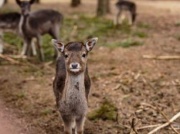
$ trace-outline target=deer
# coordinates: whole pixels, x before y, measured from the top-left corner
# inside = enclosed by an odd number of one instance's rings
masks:
[[[50,9],[44,9],[36,11],[31,13],[31,6],[35,1],[36,0],[24,1],[16,0],[16,2],[19,6],[21,9],[21,16],[19,24],[19,32],[22,37],[24,42],[23,49],[21,55],[29,55],[29,53],[31,49],[31,43],[33,38],[36,38],[37,42],[37,48],[39,55],[40,60],[43,61],[44,61],[44,56],[43,51],[41,45],[42,45],[41,40],[41,36],[45,34],[49,34],[52,38],[57,39],[59,39],[59,35],[60,29],[63,19],[63,15],[57,11]],[[57,52],[55,49],[54,57],[56,58],[57,56]],[[33,51],[33,55],[36,55],[35,51]],[[32,49],[35,50],[35,49],[36,48]]]
[[[121,25],[126,17],[128,20],[128,24],[131,25],[135,22],[137,14],[136,11],[136,4],[134,2],[125,0],[117,0],[119,1],[115,4],[117,11],[117,12],[114,19],[114,25],[119,25],[119,24]],[[120,17],[120,21],[119,23],[119,19]]]
[[[3,41],[2,40],[4,31],[5,32],[9,32],[18,33],[18,26],[20,19],[20,13],[16,12],[10,12],[8,13],[4,13],[0,14],[0,54],[4,53],[3,52],[3,47],[4,49],[3,45]]]
[[[1,13],[0,16],[0,54],[3,54],[4,45],[2,44],[4,44],[3,41],[3,36],[5,32],[9,32],[19,35],[19,27],[18,27],[20,20],[21,14],[17,12],[11,12],[7,13]],[[34,42],[32,42],[31,46],[34,53],[36,53],[33,55],[36,55],[37,52],[36,51]]]
[[[88,97],[90,90],[91,85],[91,81],[88,72],[87,60],[89,52],[91,51],[97,42],[98,38],[94,38],[88,39],[85,43],[81,42],[70,42],[65,45],[64,44],[64,43],[54,39],[52,39],[52,43],[57,50],[61,53],[61,55],[57,60],[56,67],[56,71],[55,78],[53,82],[53,89],[56,100],[56,105],[58,108],[64,124],[64,130],[65,134],[71,134],[74,132],[79,134],[83,134],[84,130],[84,125],[88,109]]]

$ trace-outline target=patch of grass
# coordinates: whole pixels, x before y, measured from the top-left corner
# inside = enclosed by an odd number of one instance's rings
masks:
[[[133,33],[133,35],[139,37],[140,38],[144,38],[148,37],[147,33],[141,31],[137,31]]]
[[[15,12],[19,12],[19,10],[15,10],[10,8],[5,7],[7,8],[1,8],[1,13],[8,13]]]
[[[26,97],[25,93],[23,92],[18,92],[20,93],[16,94],[16,97],[20,99],[22,99]]]
[[[47,61],[54,59],[53,58],[54,52],[54,48],[51,42],[52,37],[49,35],[44,35],[42,39],[43,39],[42,43],[43,42],[42,46],[44,51],[45,59]]]
[[[31,66],[26,66],[28,67],[24,67],[21,71],[20,73],[25,74],[33,74],[35,76],[43,76],[44,74],[44,73],[41,68],[37,67],[37,68],[34,66],[35,67]]]
[[[117,42],[106,44],[105,46],[112,48],[121,47],[126,48],[130,47],[139,46],[143,45],[143,42],[135,41],[131,39],[126,39],[128,40],[125,40],[121,42]]]
[[[4,32],[3,41],[7,43],[8,43],[8,44],[13,46],[17,46],[17,51],[21,51],[22,49],[22,42],[23,42],[21,38],[16,34],[9,32],[5,33]],[[52,60],[52,59],[54,52],[54,48],[51,43],[51,36],[47,35],[44,35],[42,38],[42,45],[44,52],[45,57],[47,57],[44,59],[48,60]]]
[[[10,32],[5,32],[3,37],[3,41],[9,44],[14,46],[18,46],[18,48],[16,49],[21,50],[21,46],[22,40],[21,38],[17,36],[18,35]]]
[[[179,42],[180,40],[180,34],[178,34],[174,36]]]
[[[176,22],[175,25],[177,27],[179,27],[180,26],[180,22]]]
[[[134,46],[138,46],[142,45],[142,42],[136,41],[134,41],[130,39],[123,41],[119,44],[120,46],[125,48]]]
[[[114,30],[114,28],[113,24],[111,20],[103,19],[105,18],[94,17],[90,17],[80,16],[80,20],[83,22],[81,22],[82,24],[79,24],[79,27],[81,27],[81,25],[83,25],[85,26],[79,29],[79,34],[86,35],[86,37],[90,36],[91,35],[96,36],[100,36],[107,35],[109,31],[110,32],[112,30]]]
[[[88,118],[91,120],[96,120],[100,119],[105,120],[111,120],[115,121],[117,116],[117,109],[111,102],[106,99],[105,99],[101,106],[100,107],[100,108],[92,112],[88,115]]]
[[[39,113],[42,115],[46,116],[50,114],[52,114],[53,110],[52,112],[52,109],[46,108],[44,109]]]
[[[146,29],[150,29],[151,27],[149,24],[140,22],[140,23],[137,24],[137,27]]]
[[[8,102],[14,102],[14,103],[18,101],[19,102],[23,101],[24,99],[26,99],[26,94],[23,91],[19,91],[14,93],[7,93],[7,95],[8,97],[7,97],[7,100]],[[8,95],[9,95],[9,96]]]
[[[63,40],[69,41],[73,39],[76,40],[80,40],[88,38],[86,37],[95,36],[99,37],[110,36],[114,36],[112,35],[116,32],[119,32],[116,27],[114,27],[112,20],[104,19],[106,18],[96,17],[90,17],[82,15],[81,15],[77,18],[66,18],[64,21],[64,23],[62,33],[63,37],[62,35]],[[73,29],[76,27],[77,27],[77,29]]]
[[[120,25],[118,27],[121,32],[122,33],[126,34],[130,34],[132,30],[131,31],[131,26],[129,25],[127,21],[122,21],[124,22]]]

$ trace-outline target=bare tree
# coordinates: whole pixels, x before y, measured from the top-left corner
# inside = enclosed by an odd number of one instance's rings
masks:
[[[110,13],[110,1],[108,0],[98,0],[97,12],[97,16],[102,16],[108,13]]]
[[[81,4],[81,0],[72,0],[71,2],[71,6],[74,7],[76,7]]]

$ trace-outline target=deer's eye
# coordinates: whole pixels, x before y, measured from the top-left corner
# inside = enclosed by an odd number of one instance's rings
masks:
[[[64,57],[67,58],[68,58],[68,54],[65,54]]]
[[[86,54],[82,54],[82,57],[85,58],[86,56]]]

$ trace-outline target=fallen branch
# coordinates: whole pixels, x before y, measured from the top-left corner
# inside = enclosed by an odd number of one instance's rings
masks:
[[[20,62],[13,59],[8,56],[7,56],[0,54],[0,58],[1,58],[10,62],[13,64],[20,64]]]
[[[9,57],[16,59],[28,59],[28,57],[24,55],[9,55]]]
[[[162,124],[155,124],[157,125],[153,125],[143,126],[136,129],[139,130],[150,128],[158,127]]]
[[[143,55],[142,57],[146,59],[151,59],[164,60],[180,60],[180,56],[176,55],[172,56],[162,56],[148,55]]]
[[[168,122],[163,124],[149,132],[148,134],[152,134],[165,127],[170,125],[173,121],[180,117],[180,113],[179,111],[176,115],[171,118]]]
[[[157,111],[158,112],[169,122],[169,120],[167,116],[158,108],[146,103],[144,103],[140,104],[151,108]],[[179,134],[179,132],[170,124],[169,124],[172,130],[177,134]]]
[[[135,134],[139,134],[138,133],[135,127],[135,118],[133,118],[131,123],[131,127],[135,133]]]
[[[168,117],[160,110],[158,109],[162,116],[168,121],[169,121]],[[171,129],[177,134],[180,134],[174,127],[170,124]]]

